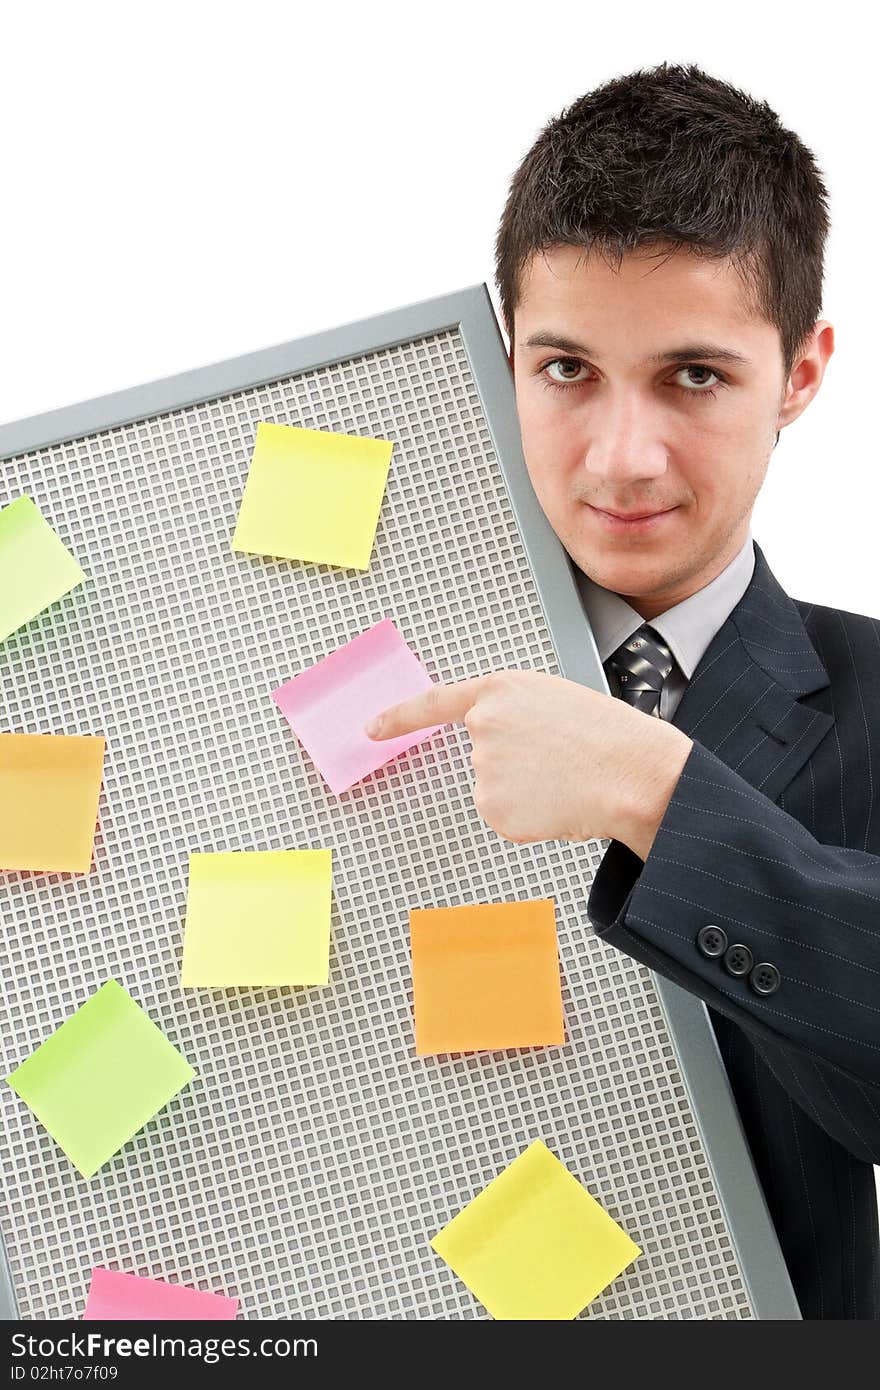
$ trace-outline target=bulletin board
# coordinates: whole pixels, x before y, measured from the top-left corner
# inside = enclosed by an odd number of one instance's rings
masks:
[[[585,1319],[789,1319],[800,1316],[703,1004],[594,936],[586,915],[587,892],[606,843],[511,845],[488,828],[474,811],[467,731],[452,725],[339,796],[332,794],[269,698],[270,690],[385,617],[392,618],[433,679],[449,682],[505,667],[535,668],[608,690],[568,559],[539,509],[523,463],[511,371],[485,284],[131,390],[0,427],[0,506],[27,492],[83,566],[88,580],[0,645],[0,729],[106,735],[107,745],[93,868],[87,875],[0,874],[2,1075],[16,1067],[110,976],[119,980],[193,1066],[198,1077],[88,1182],[7,1085],[0,1088],[0,1171],[3,1187],[0,1293],[5,1317],[80,1318],[93,1264],[238,1296],[246,1319],[480,1319],[489,1315],[428,1241],[536,1138],[541,1138],[644,1252],[580,1315]],[[555,899],[567,1040],[565,1046],[427,1057],[415,1055],[408,921],[410,909],[545,897]],[[332,968],[328,987],[181,990],[180,971],[189,851],[333,848]],[[230,544],[259,421],[382,438],[395,443],[371,564],[367,572],[233,553]]]

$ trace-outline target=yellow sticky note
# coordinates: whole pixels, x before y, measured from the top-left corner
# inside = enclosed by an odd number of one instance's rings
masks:
[[[322,985],[328,983],[331,898],[331,849],[306,850],[191,853],[181,982],[184,987],[220,988],[233,986]]]
[[[534,1142],[434,1237],[430,1244],[497,1320],[565,1320],[574,1318],[641,1253],[640,1249],[540,1140]]]
[[[105,740],[100,736],[0,734],[0,869],[87,873],[90,869],[102,778]]]
[[[259,422],[251,465],[232,542],[233,550],[361,569],[368,569],[393,448],[393,441]]]

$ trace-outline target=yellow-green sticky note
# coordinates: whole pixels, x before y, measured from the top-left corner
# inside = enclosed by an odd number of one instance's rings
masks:
[[[218,988],[238,986],[321,985],[328,984],[331,901],[332,853],[330,849],[191,853],[181,981],[183,986]]]
[[[497,1320],[565,1320],[574,1318],[642,1252],[541,1140],[537,1140],[516,1159],[434,1237],[430,1244]]]
[[[115,979],[108,980],[6,1079],[85,1178],[90,1178],[164,1107],[173,1096],[192,1080],[196,1073],[145,1012]]]
[[[0,642],[85,580],[85,574],[29,496],[22,496],[0,510]]]
[[[250,468],[232,543],[233,550],[366,570],[369,564],[393,449],[393,441],[259,422]]]

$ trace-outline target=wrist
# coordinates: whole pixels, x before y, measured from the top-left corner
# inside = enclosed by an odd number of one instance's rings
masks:
[[[672,725],[658,721],[632,769],[632,776],[621,780],[625,789],[624,802],[612,837],[625,843],[643,862],[647,858],[693,745],[693,740]]]

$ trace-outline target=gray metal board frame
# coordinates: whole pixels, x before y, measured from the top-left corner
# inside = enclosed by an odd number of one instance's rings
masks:
[[[93,477],[87,468],[91,449],[121,463],[155,440],[141,424],[165,428],[159,446],[173,439],[181,454],[176,476],[182,484],[193,482],[193,469],[214,468],[214,479],[223,479],[222,462],[205,460],[205,449],[194,439],[206,421],[216,423],[213,412],[245,402],[251,418],[271,418],[311,426],[340,429],[330,401],[335,390],[355,398],[357,428],[349,424],[346,431],[389,436],[390,424],[377,419],[380,411],[367,408],[380,404],[386,391],[385,383],[396,380],[404,369],[418,375],[428,395],[432,376],[439,369],[449,372],[448,383],[417,421],[423,423],[427,438],[437,440],[435,450],[457,448],[464,484],[471,483],[467,506],[479,509],[481,487],[489,498],[483,511],[469,511],[476,529],[494,525],[494,513],[490,514],[489,503],[498,512],[502,506],[502,494],[488,496],[495,483],[491,468],[478,466],[480,451],[499,474],[519,536],[513,537],[508,570],[517,564],[517,539],[525,553],[524,580],[535,586],[524,592],[520,584],[516,591],[535,631],[516,628],[516,620],[508,615],[498,619],[514,646],[507,653],[509,661],[514,647],[527,658],[516,663],[544,666],[595,689],[608,691],[597,650],[585,616],[568,558],[538,505],[525,468],[516,413],[514,389],[501,335],[485,285],[475,285],[457,293],[411,305],[355,323],[131,389],[20,421],[0,426],[0,458],[8,462],[0,471],[0,489],[11,485],[11,495],[22,489],[34,468],[46,486],[58,484],[54,522],[66,516],[78,517],[78,498],[65,491],[65,470],[76,472],[81,485],[82,477]],[[647,1055],[654,1072],[643,1066],[644,1087],[655,1086],[661,1071],[668,1068],[670,1087],[666,1115],[674,1114],[666,1136],[683,1140],[666,1171],[667,1160],[643,1144],[652,1138],[648,1127],[643,1132],[632,1127],[637,1123],[629,1120],[633,1150],[609,1170],[599,1163],[600,1132],[607,1133],[607,1124],[602,1127],[602,1107],[613,1102],[613,1089],[592,1095],[590,1111],[576,1120],[554,1121],[559,1130],[547,1138],[641,1245],[641,1227],[621,1191],[616,1206],[613,1187],[607,1191],[611,1170],[623,1189],[637,1188],[644,1169],[636,1161],[653,1162],[666,1198],[653,1198],[665,1202],[676,1218],[671,1224],[678,1230],[684,1226],[689,1247],[698,1246],[711,1258],[703,1261],[702,1285],[713,1278],[726,1292],[714,1303],[707,1302],[707,1287],[701,1287],[701,1279],[694,1274],[678,1282],[685,1291],[677,1297],[670,1293],[671,1260],[664,1252],[675,1247],[663,1238],[656,1245],[656,1255],[645,1256],[609,1291],[591,1304],[583,1316],[691,1316],[798,1318],[800,1315],[771,1220],[760,1188],[705,1007],[698,999],[589,936],[578,940],[579,951],[588,957],[591,969],[602,968],[595,985],[595,1009],[616,1007],[614,998],[631,993],[632,1008],[645,1001],[649,1011],[638,1010],[638,1019],[649,1020],[658,1035],[650,1044],[660,1049]],[[413,1201],[380,1254],[390,1255],[392,1265],[403,1263],[398,1273],[398,1294],[378,1291],[376,1270],[380,1278],[387,1277],[388,1259],[373,1262],[361,1251],[352,1233],[352,1213],[339,1218],[338,1228],[326,1213],[319,1219],[328,1224],[327,1243],[337,1236],[334,1248],[340,1250],[332,1277],[308,1276],[310,1283],[300,1293],[296,1312],[279,1302],[284,1279],[283,1258],[279,1267],[271,1264],[254,1272],[251,1301],[245,1298],[245,1312],[252,1310],[252,1316],[486,1316],[448,1270],[435,1272],[436,1257],[420,1262],[412,1252],[405,1259],[398,1251],[409,1251],[424,1224],[424,1242],[537,1133],[527,1113],[543,1114],[540,1097],[555,1087],[556,1115],[579,1072],[569,1069],[573,1061],[585,1068],[603,1045],[598,1036],[588,1039],[590,1052],[579,1033],[572,1043],[573,1023],[580,1018],[573,1009],[572,991],[566,992],[566,1021],[569,1038],[564,1062],[548,1055],[559,1050],[537,1050],[535,1057],[522,1058],[509,1053],[455,1058],[424,1071],[430,1080],[417,1094],[430,1097],[417,1102],[415,1090],[405,1090],[415,1085],[404,1071],[398,1077],[411,1115],[424,1104],[418,1120],[438,1125],[431,1133],[452,1146],[451,1131],[462,1149],[457,1158],[468,1158],[472,1171],[452,1156],[443,1171],[439,1148],[435,1153],[439,1173],[433,1183],[428,1178],[419,1190],[419,1203]],[[453,758],[456,779],[440,768],[436,750],[418,751],[382,776],[363,794],[367,811],[386,816],[389,827],[402,794],[416,800],[421,778],[430,790],[459,800],[451,800],[454,827],[464,836],[465,849],[476,847],[494,857],[497,880],[485,879],[511,896],[526,895],[514,890],[516,884],[544,885],[544,890],[530,892],[529,896],[553,895],[554,877],[564,890],[557,903],[558,911],[572,903],[571,883],[586,887],[604,846],[593,841],[589,847],[506,847],[495,843],[467,821],[467,778],[463,775],[467,762],[467,738],[458,730],[440,737],[440,752]],[[200,1109],[185,1098],[171,1104],[168,1115],[149,1128],[109,1165],[106,1195],[131,1199],[132,1194],[149,1190],[150,1181],[155,1180],[150,1144],[159,1152],[156,1164],[181,1163],[195,1152],[199,1121],[213,1114],[212,1105],[218,1105],[218,1129],[222,1119],[234,1132],[229,1104],[206,1093]],[[226,1251],[207,1253],[194,1250],[197,1241],[188,1217],[177,1209],[163,1212],[191,1245],[165,1256],[157,1244],[159,1233],[140,1230],[120,1236],[118,1245],[98,1241],[90,1226],[80,1243],[80,1250],[71,1252],[72,1261],[88,1249],[97,1261],[134,1253],[152,1269],[161,1266],[158,1277],[189,1278],[192,1281],[215,1282],[221,1272],[226,1278],[224,1291],[229,1292],[229,1272],[235,1273]],[[332,984],[330,1005],[312,1002],[315,991],[299,991],[308,997],[308,1003],[300,1001],[297,1014],[284,1011],[293,996],[291,991],[256,991],[255,1001],[240,1005],[236,1014],[231,1003],[216,1003],[216,995],[207,991],[216,1013],[206,1023],[219,1028],[224,1007],[233,1014],[238,1031],[223,1032],[224,1040],[242,1038],[244,1045],[260,1043],[260,1027],[269,1030],[267,1036],[283,1048],[287,1036],[303,1020],[320,1019],[320,1007],[331,1008],[333,997],[343,989],[338,983]],[[70,1190],[63,1185],[71,1180],[64,1158],[58,1161],[51,1141],[7,1102],[3,1112],[13,1130],[15,1161],[5,1158],[7,1188],[21,1175],[23,1164],[43,1165],[42,1177],[56,1196],[59,1192],[70,1200]],[[455,1097],[486,1103],[488,1097],[499,1108],[498,1078],[510,1083],[509,1093],[534,1070],[526,1102],[519,1108],[508,1096],[503,1116],[510,1130],[509,1148],[486,1127],[488,1120],[471,1117],[477,1140],[482,1140],[483,1150],[468,1148],[468,1118],[450,1118],[456,1114]],[[73,954],[66,963],[72,976],[65,998],[36,1001],[41,983],[44,990],[57,983],[51,976],[35,981],[32,1031],[26,1046],[15,1040],[13,1058],[23,1058],[85,995],[73,977],[75,964]],[[327,797],[327,814],[322,822],[324,838],[319,842],[314,817],[308,814],[308,797],[317,802],[324,793],[315,771],[299,761],[295,748],[275,731],[275,741],[283,747],[274,769],[280,775],[286,761],[296,762],[294,789],[303,795],[302,819],[312,839],[304,843],[328,843],[329,816],[345,819],[345,810]],[[307,592],[293,566],[255,560],[249,567],[245,561],[243,581],[251,585],[247,596],[266,620],[273,615],[278,622],[281,609],[272,609],[272,597],[262,582],[267,574],[275,585],[289,584],[290,596],[302,602]],[[44,695],[51,688],[52,671],[49,669],[42,688],[34,675],[37,661],[53,654],[60,661],[76,661],[73,655],[59,655],[57,646],[51,641],[52,623],[58,619],[43,616],[7,643]],[[190,1005],[190,1018],[185,1017],[183,1005],[171,1002],[170,983],[164,992],[158,987],[155,999],[144,1000],[148,976],[140,976],[143,1002],[173,1038],[191,1023],[194,1038],[205,1039],[203,1047],[210,1051],[210,1026],[198,1033],[198,1010]],[[718,1261],[713,1245],[724,1248],[725,1232],[716,1221],[713,1236],[696,1231],[688,1212],[705,1202],[704,1219],[713,1215],[715,1202],[721,1209],[749,1303],[726,1294],[737,1286],[730,1256]],[[338,601],[349,602],[348,621],[364,610],[358,607],[357,587],[346,597],[345,586],[357,586],[360,580],[333,574],[326,567],[299,567],[309,571],[313,587],[334,585],[342,596]],[[696,1182],[681,1194],[681,1206],[669,1195],[677,1165],[691,1164],[696,1171],[705,1158],[714,1183],[714,1192],[707,1192],[709,1184]],[[606,1044],[615,1050],[620,1042],[620,1054],[610,1059],[619,1064],[648,1044],[645,1029],[635,1038],[638,1028],[621,1024],[619,1041],[616,1037]],[[26,1221],[20,1199],[5,1217],[8,1242],[22,1246],[20,1254],[32,1253],[21,1222]],[[376,536],[379,572],[384,564],[401,594],[411,579],[400,561],[397,572],[392,549]],[[464,421],[467,444],[447,443],[448,430],[439,434],[428,428],[445,411],[459,413],[455,417],[461,430]],[[358,956],[349,954],[345,930],[354,918],[334,907],[333,942],[344,964]],[[362,358],[364,368],[377,362],[374,397],[369,398],[366,385],[361,399],[356,381],[345,368]],[[22,911],[18,911],[11,889],[0,895],[5,924],[18,925],[22,943],[30,940]],[[6,1257],[0,1258],[0,1310],[7,1318],[17,1314]],[[344,637],[317,634],[317,645],[311,652],[304,629],[296,629],[300,655],[312,660]],[[443,665],[442,652],[428,667],[438,680],[485,669],[478,662],[478,647],[473,647],[471,665],[464,673]],[[345,1029],[358,1028],[344,1019],[341,1030],[320,1032],[324,1047],[356,1045]],[[321,1250],[321,1225],[303,1223],[296,1232],[315,1254]],[[166,865],[171,884],[167,887],[169,901],[179,907],[185,893],[174,864]],[[346,1292],[339,1290],[341,1271],[356,1265],[365,1277]],[[278,1159],[272,1139],[259,1136],[257,1157]],[[433,633],[430,614],[417,623],[414,634],[424,643]],[[229,452],[235,455],[240,481],[247,471],[243,440]],[[45,909],[52,902],[51,891],[61,892],[56,881],[41,886],[46,895],[29,903],[31,909],[40,901]],[[434,878],[432,895],[419,902],[415,897],[406,906],[442,904],[436,886],[442,881]],[[85,1192],[74,1201],[83,1203],[78,1213],[84,1223],[95,1220]],[[567,968],[585,1000],[584,979],[575,979],[576,971],[584,967],[574,955]],[[62,600],[64,615],[72,624],[77,613],[76,599]],[[430,451],[410,449],[408,461],[414,469]],[[114,482],[110,473],[99,475],[109,503]],[[102,822],[111,818],[106,784],[102,794]],[[140,477],[147,497],[150,486],[161,486],[162,478]],[[343,1126],[347,1112],[341,1100],[333,1119]],[[256,1238],[245,1220],[238,1234],[253,1242]],[[657,1293],[646,1292],[639,1280],[655,1279]],[[663,1050],[662,1032],[667,1029],[674,1056]],[[405,609],[398,608],[392,613],[399,626],[404,626]],[[428,594],[427,605],[444,594],[439,585]],[[7,703],[17,689],[7,671]],[[295,1067],[299,1059],[295,1052],[282,1056],[288,1066]],[[99,860],[101,872],[112,877],[112,867],[108,867],[106,855]],[[158,447],[148,457],[162,461],[168,448]],[[690,1113],[699,1133],[699,1146],[687,1124]],[[81,955],[94,934],[83,934],[78,947]],[[234,1171],[228,1145],[222,1150],[227,1169]],[[180,522],[182,541],[191,541],[195,532],[186,533],[186,522]],[[143,569],[129,582],[149,585]],[[161,581],[167,586],[159,594],[170,602],[171,579]],[[270,1090],[260,1099],[272,1106],[278,1097]],[[340,890],[346,887],[354,894],[353,878],[340,880]],[[324,1146],[318,1143],[319,1130],[315,1130],[315,1155],[324,1154]],[[713,1307],[719,1311],[701,1314],[691,1311],[693,1307]],[[290,658],[289,674],[307,661]],[[309,384],[309,395],[296,396],[296,386]],[[451,901],[466,901],[450,883]],[[542,617],[547,629],[546,640],[536,631]],[[18,1283],[19,1300],[27,1302],[27,1288]],[[58,1216],[50,1210],[48,1235],[57,1235],[51,1223]],[[121,944],[120,951],[131,951],[135,936]],[[393,502],[395,461],[388,489]],[[658,1216],[649,1212],[640,1217],[646,1225]],[[583,1130],[593,1144],[582,1143],[576,1136]],[[4,695],[4,670],[0,664],[0,696]],[[675,1085],[676,1060],[684,1086]],[[321,395],[322,369],[328,369],[329,375]],[[289,1213],[299,1221],[302,1211],[291,1206]],[[73,1290],[65,1304],[62,1297],[58,1306],[70,1309]],[[434,1215],[415,1218],[413,1214],[430,1210]],[[447,387],[460,386],[462,399]],[[466,475],[473,454],[473,478]],[[174,962],[168,963],[168,980],[173,976]],[[334,854],[334,895],[336,896],[336,854]],[[595,1172],[589,1161],[590,1154],[597,1157]],[[387,607],[392,590],[382,592]],[[324,410],[332,417],[329,426],[324,422]],[[0,718],[6,723],[5,707],[0,706]],[[378,980],[377,989],[387,987],[387,980]],[[390,1018],[396,1005],[385,1004]],[[28,1315],[40,1316],[31,1306],[26,1309]],[[11,498],[0,490],[0,503]],[[89,559],[89,552],[79,554],[81,562]],[[436,483],[446,475],[430,474]],[[200,848],[215,848],[213,843],[201,843]],[[573,858],[576,849],[583,851],[578,861]],[[382,510],[386,521],[389,496]],[[397,1193],[408,1185],[401,1178]],[[426,549],[420,559],[425,564],[429,555]],[[599,1128],[593,1131],[590,1120],[597,1120]],[[74,538],[68,538],[74,551],[78,550]],[[419,536],[411,543],[418,553]],[[364,1086],[364,1073],[359,1073],[359,1085]],[[189,1054],[199,1071],[199,1059]],[[390,1086],[395,1080],[390,1074],[385,1079]],[[266,1211],[256,1211],[256,1217],[266,1217]],[[618,1072],[618,1089],[625,1071]],[[656,999],[660,1007],[653,1009],[651,1000]],[[361,1212],[353,1198],[355,1215]],[[545,1137],[549,1120],[543,1119]],[[494,530],[500,545],[501,530]],[[417,1149],[410,1147],[410,1162]],[[406,1011],[412,1000],[403,1000]],[[587,892],[580,894],[584,906]],[[175,1125],[183,1128],[179,1138]],[[355,984],[349,986],[358,998]],[[370,867],[359,871],[369,875]]]

